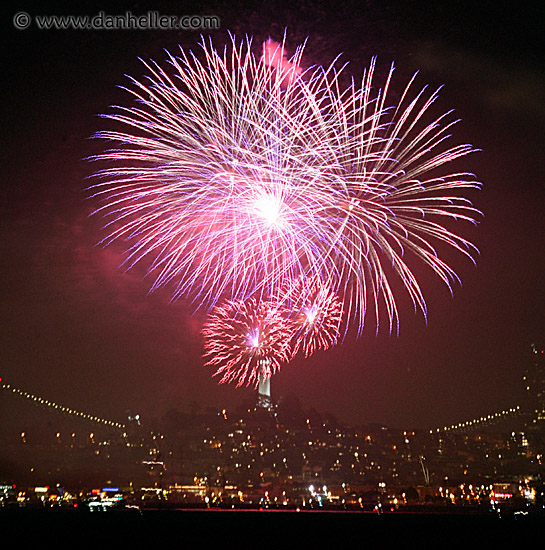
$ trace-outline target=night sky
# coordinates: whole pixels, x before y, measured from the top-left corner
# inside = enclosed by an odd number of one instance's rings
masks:
[[[327,64],[340,52],[356,76],[375,54],[381,71],[396,63],[395,87],[400,92],[414,71],[419,70],[419,84],[445,85],[439,100],[442,111],[453,108],[462,121],[455,129],[456,142],[471,143],[482,151],[465,158],[462,169],[474,172],[484,188],[470,197],[484,215],[478,227],[463,231],[481,250],[476,267],[453,252],[448,256],[464,281],[451,295],[428,270],[418,271],[429,304],[427,325],[404,295],[400,296],[400,333],[390,335],[386,327],[376,335],[373,327],[329,351],[291,362],[272,381],[273,398],[295,394],[305,408],[316,408],[350,424],[383,423],[390,427],[417,428],[441,426],[511,407],[523,400],[522,378],[532,342],[545,341],[544,258],[545,75],[539,43],[544,15],[519,3],[506,7],[460,2],[440,9],[436,2],[410,2],[411,8],[398,8],[394,2],[350,2],[344,7],[300,1],[288,8],[289,2],[196,4],[173,2],[118,4],[107,13],[146,13],[150,8],[165,14],[218,14],[223,28],[212,33],[219,43],[227,39],[227,31],[255,36],[258,44],[269,36],[281,40],[284,27],[288,29],[287,49],[309,37],[304,62]],[[254,394],[253,390],[219,385],[202,363],[201,319],[182,301],[171,303],[169,288],[149,294],[150,281],[139,268],[125,274],[120,268],[124,249],[115,245],[105,249],[95,245],[105,235],[101,218],[88,216],[97,206],[86,198],[85,188],[95,167],[84,159],[101,151],[105,144],[89,138],[107,123],[98,116],[115,103],[128,104],[131,98],[116,86],[127,83],[124,75],[142,76],[144,69],[137,57],[164,60],[163,48],[174,51],[178,44],[196,48],[199,32],[152,31],[14,30],[11,19],[17,10],[31,15],[76,13],[74,6],[39,7],[23,2],[4,17],[2,109],[3,113],[0,238],[1,340],[0,376],[6,382],[66,406],[121,421],[129,410],[146,418],[159,418],[171,408],[187,410],[196,405],[232,409]],[[105,4],[80,4],[77,13],[96,15]],[[14,409],[0,407],[3,423],[13,420]]]

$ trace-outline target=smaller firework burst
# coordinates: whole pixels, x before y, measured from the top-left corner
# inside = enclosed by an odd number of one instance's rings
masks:
[[[257,387],[260,381],[269,378],[278,371],[282,363],[287,362],[291,356],[291,348],[290,344],[294,329],[294,322],[282,313],[278,305],[269,301],[259,301],[253,297],[247,300],[229,300],[213,309],[203,327],[203,331],[206,365],[216,367],[215,376],[220,377],[220,383],[236,383],[237,387],[244,385]]]
[[[311,279],[298,278],[284,294],[283,308],[290,310],[295,323],[295,330],[292,340],[292,353],[296,354],[300,349],[304,354],[306,358],[319,349],[325,350],[336,343],[339,337],[343,316],[343,302],[331,289],[327,284],[316,277]]]

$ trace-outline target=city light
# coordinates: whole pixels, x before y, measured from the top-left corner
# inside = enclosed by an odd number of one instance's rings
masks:
[[[483,435],[477,428],[484,423],[459,422],[447,431],[390,430],[383,427],[376,431],[346,427],[321,420],[311,423],[310,417],[303,417],[298,424],[280,424],[277,416],[280,405],[274,404],[269,408],[249,408],[242,417],[223,408],[209,414],[200,440],[182,439],[146,430],[143,422],[132,424],[136,430],[105,439],[96,431],[90,432],[86,438],[78,439],[76,433],[53,430],[50,437],[56,453],[63,452],[65,467],[69,467],[71,458],[90,449],[103,468],[116,470],[107,474],[112,481],[78,495],[59,486],[36,485],[29,490],[8,486],[0,496],[0,502],[14,501],[24,508],[32,503],[33,494],[44,507],[86,507],[91,511],[102,512],[123,507],[142,509],[161,501],[161,506],[200,505],[209,508],[244,508],[304,510],[333,509],[374,511],[378,513],[393,513],[407,506],[423,505],[441,507],[447,502],[454,506],[474,507],[476,511],[486,506],[494,512],[520,501],[525,506],[534,506],[538,498],[535,482],[528,474],[532,468],[539,468],[542,455],[524,432],[510,431],[504,435],[486,434],[489,450],[483,456]],[[128,463],[118,462],[128,444],[132,452],[138,448],[140,473],[126,488],[114,482]],[[184,440],[184,470],[192,463],[191,478],[184,483],[168,483],[169,476],[177,474],[181,462],[171,451],[179,446]],[[509,464],[520,464],[523,455],[527,466],[516,483],[500,478],[497,469]],[[26,441],[23,448],[36,449],[32,438],[25,431],[17,433],[18,441]],[[507,420],[509,415],[494,413],[485,417],[487,422]],[[95,416],[72,417],[88,423]],[[489,480],[493,471],[496,481],[483,483],[484,478]],[[113,463],[109,457],[113,452],[117,458]],[[153,479],[162,487],[150,484]]]

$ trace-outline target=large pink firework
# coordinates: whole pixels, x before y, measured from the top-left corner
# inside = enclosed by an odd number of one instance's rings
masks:
[[[361,332],[370,309],[377,323],[384,314],[391,330],[399,321],[392,281],[397,278],[418,308],[426,315],[426,303],[413,267],[423,262],[450,288],[458,278],[450,263],[449,248],[472,259],[477,251],[471,243],[455,231],[461,222],[475,223],[478,213],[467,198],[467,191],[480,186],[471,173],[446,168],[475,149],[469,144],[449,144],[454,120],[449,113],[432,117],[430,107],[437,99],[438,91],[414,90],[413,78],[395,105],[388,103],[393,67],[382,87],[374,85],[374,60],[360,81],[343,88],[335,65],[302,70],[302,46],[288,59],[284,46],[268,42],[254,54],[251,39],[238,43],[235,38],[220,54],[210,42],[203,42],[200,54],[182,50],[168,59],[169,70],[150,61],[147,80],[132,79],[129,91],[138,102],[135,106],[119,107],[108,117],[126,129],[101,132],[98,136],[119,144],[97,158],[113,164],[97,173],[102,180],[93,187],[94,196],[105,200],[100,210],[112,219],[106,243],[120,239],[130,241],[127,266],[146,260],[154,287],[172,283],[174,298],[183,298],[208,311],[226,299],[231,307],[213,312],[214,323],[227,322],[227,311],[251,297],[258,304],[276,299],[282,289],[321,282],[331,300],[330,323],[340,323],[339,303],[344,304],[343,322]],[[235,367],[222,367],[222,379],[247,380],[252,370],[246,360]],[[337,341],[333,339],[301,343],[306,354]]]
[[[212,366],[216,368],[215,376],[219,377],[220,383],[233,382],[238,386],[244,385],[257,387],[260,381],[269,378],[278,371],[282,363],[289,361],[292,353],[290,343],[294,328],[293,324],[287,316],[283,315],[277,304],[261,301],[251,298],[247,300],[228,300],[223,304],[215,306],[202,327],[204,342],[206,366]]]

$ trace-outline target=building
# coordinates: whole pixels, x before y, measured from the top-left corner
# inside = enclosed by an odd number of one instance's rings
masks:
[[[526,404],[525,409],[528,416],[527,430],[529,439],[534,446],[544,447],[545,439],[545,345],[540,345],[532,344],[528,367],[527,368],[523,379],[526,391]]]

